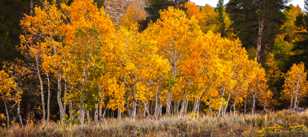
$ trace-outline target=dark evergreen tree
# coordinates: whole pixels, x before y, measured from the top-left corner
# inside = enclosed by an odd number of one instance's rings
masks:
[[[293,52],[297,54],[292,55],[290,61],[291,61],[289,64],[293,63],[304,62],[306,66],[307,69],[308,67],[308,32],[307,34],[308,26],[308,0],[305,0],[304,3],[305,13],[297,18],[296,25],[300,27],[305,29],[305,31],[301,31],[297,33],[301,38],[300,40],[295,43],[295,47],[293,48]]]
[[[282,10],[287,2],[286,0],[230,0],[227,6],[227,10],[233,22],[233,26],[235,30],[235,32],[239,37],[246,48],[252,48],[256,49],[256,54],[249,53],[252,58],[256,56],[258,61],[264,65],[265,61],[265,53],[270,50],[273,44],[275,35],[278,33],[281,24],[283,20]]]
[[[225,18],[225,13],[224,0],[219,0],[217,4],[217,5],[216,9],[219,15],[218,16],[218,21],[221,23],[219,27],[219,30],[222,36],[226,36],[226,31],[225,20],[224,22]]]
[[[149,14],[149,16],[148,20],[155,20],[159,18],[159,11],[163,9],[166,9],[167,7],[172,5],[173,3],[172,1],[160,0],[149,0],[149,5],[146,9]]]
[[[18,44],[19,34],[21,30],[19,26],[19,22],[23,15],[27,10],[27,6],[28,2],[27,1],[19,0],[1,0],[0,3],[0,61],[4,61],[3,60],[16,58],[18,55],[18,51],[17,53],[16,47]]]

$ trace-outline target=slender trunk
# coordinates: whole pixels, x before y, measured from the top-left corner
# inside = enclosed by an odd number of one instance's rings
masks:
[[[296,110],[298,107],[298,96],[296,94],[294,101],[294,108],[292,109]]]
[[[33,11],[34,5],[33,0],[30,0],[29,11],[30,15],[33,15]]]
[[[50,118],[50,102],[51,98],[50,83],[50,78],[48,73],[46,74],[47,78],[47,95],[48,93],[47,98],[47,124],[49,122]]]
[[[183,116],[187,111],[187,99],[184,99],[182,102],[181,106],[180,115]]]
[[[162,116],[162,105],[160,103],[159,112],[159,116]]]
[[[8,109],[7,104],[4,100],[5,111],[6,115],[6,119],[7,125],[5,126],[9,127],[10,125],[10,118]]]
[[[73,112],[73,106],[72,102],[69,102],[69,119],[72,120],[74,119]]]
[[[157,88],[155,102],[155,110],[154,114],[155,118],[158,118],[159,117],[160,105],[160,83]]]
[[[222,111],[223,107],[222,103],[219,108],[217,116],[220,117],[218,116],[222,116]]]
[[[132,102],[133,100],[132,104],[131,117],[131,118],[135,119],[136,117],[137,111],[137,107],[136,92],[136,87],[134,84],[133,89],[133,90],[132,94],[133,98]]]
[[[255,110],[256,100],[256,96],[254,92],[253,96],[252,109],[252,114],[255,114]]]
[[[298,99],[300,87],[299,80],[297,80],[295,93],[294,104],[294,109],[297,109],[298,107]]]
[[[224,108],[222,115],[226,115],[225,114],[229,105],[230,100],[231,98],[231,94],[229,93],[226,105]]]
[[[99,113],[98,115],[99,111],[99,105],[97,104],[95,104],[94,120],[96,124],[97,123],[99,119]]]
[[[219,108],[218,115],[218,116],[222,116],[224,104],[222,102]],[[225,89],[223,86],[221,90],[222,90],[222,93],[221,98],[223,98],[225,94]]]
[[[64,82],[64,97],[66,97],[68,91],[67,88],[67,83],[65,79]],[[61,104],[63,104],[63,108],[64,116],[66,114],[67,110],[67,103],[64,101],[66,100],[62,101],[63,102],[65,102]]]
[[[184,113],[187,114],[188,110],[188,100],[185,101],[185,106]]]
[[[264,48],[262,43],[263,39],[264,27],[264,19],[262,15],[259,15],[258,20],[259,25],[258,30],[257,45],[257,62],[261,63],[262,65],[264,62],[263,63],[264,59],[263,61],[264,52]]]
[[[246,114],[247,110],[247,101],[245,99],[244,104],[244,114]]]
[[[172,100],[172,93],[170,90],[167,95],[167,99],[166,110],[166,114],[169,115],[171,114]]]
[[[172,80],[174,81],[176,80],[177,70],[177,66],[176,62],[177,58],[177,54],[176,53],[178,52],[174,51],[173,52],[172,59],[171,63],[172,61],[172,70],[171,68],[172,74]],[[166,110],[166,114],[169,115],[171,114],[172,106],[172,100],[173,96],[172,94],[172,90],[170,89],[167,94],[167,99]]]
[[[103,107],[101,103],[99,103],[98,110],[98,119],[101,120],[102,120],[103,116],[103,110],[102,112]]]
[[[85,119],[85,112],[84,108],[83,104],[84,106],[83,101],[80,105],[80,107],[79,114],[80,112],[79,116],[80,124],[83,125],[84,125]]]
[[[85,117],[85,108],[84,104],[85,98],[83,92],[84,91],[81,91],[80,98],[80,113],[79,117],[81,125],[84,125]],[[82,87],[85,88],[85,85],[87,81],[87,76],[86,69],[84,66],[83,71],[83,83]]]
[[[120,119],[122,118],[122,113],[120,109],[118,109],[117,114],[117,118]]]
[[[144,103],[144,117],[146,117],[150,114],[149,110],[149,106],[148,103]]]
[[[193,112],[198,113],[199,113],[200,105],[200,99],[197,99],[194,104]]]
[[[81,91],[80,100],[80,108],[79,112],[80,110],[79,114],[80,112],[79,116],[79,120],[82,126],[83,124],[84,126],[85,118],[85,111],[84,100],[85,102],[84,98],[83,91]],[[87,69],[83,68],[83,84],[86,84],[87,78],[86,70]],[[82,86],[85,87],[85,85]]]
[[[236,105],[234,101],[233,106],[233,113],[235,116],[236,112]]]
[[[102,118],[103,120],[105,117],[107,112],[107,108],[105,108],[103,113]]]
[[[90,111],[88,109],[86,112],[87,122],[90,123],[91,122],[91,118]]]
[[[180,102],[178,101],[176,102],[175,103],[174,108],[173,112],[174,110],[174,114],[177,114],[179,110],[179,108],[180,104],[179,106]]]
[[[60,117],[60,121],[63,122],[65,114],[63,105],[62,101],[61,97],[62,99],[62,94],[61,79],[61,75],[58,75],[57,83],[58,87],[57,97],[57,101],[59,109]]]
[[[42,117],[42,121],[44,122],[46,118],[45,102],[44,96],[44,92],[43,81],[41,75],[40,69],[39,66],[39,59],[38,55],[35,55],[36,68],[37,74],[39,80],[40,86],[41,95],[42,111],[43,115]]]
[[[17,106],[17,113],[20,125],[23,126],[22,116],[21,116],[20,103],[18,103]]]
[[[134,99],[132,106],[132,112],[131,116],[134,120],[135,119],[137,111],[137,104],[135,100]]]
[[[290,109],[293,109],[293,95],[291,95],[290,105]]]

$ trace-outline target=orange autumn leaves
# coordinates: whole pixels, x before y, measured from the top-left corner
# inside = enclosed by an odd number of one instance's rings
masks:
[[[145,15],[140,9],[136,10],[131,5],[119,26],[115,25],[103,9],[99,9],[89,0],[76,0],[70,5],[60,5],[61,9],[54,5],[46,3],[45,7],[36,7],[34,16],[26,16],[20,24],[26,33],[21,38],[23,51],[32,56],[39,56],[43,71],[56,77],[61,74],[63,80],[68,84],[68,91],[64,98],[65,102],[85,103],[90,106],[95,104],[99,104],[113,110],[125,111],[135,103],[140,104],[147,104],[151,102],[160,102],[158,107],[168,106],[172,102],[203,102],[209,108],[216,110],[226,107],[227,103],[232,102],[236,105],[242,105],[245,99],[256,93],[260,102],[268,103],[271,97],[267,85],[263,68],[254,61],[248,59],[247,52],[241,46],[239,40],[232,40],[224,38],[213,32],[204,33],[197,17],[191,16],[179,9],[171,8],[162,11],[158,20],[150,24],[147,29],[141,32],[136,28],[139,21],[143,19]],[[190,12],[196,12],[192,8]]]

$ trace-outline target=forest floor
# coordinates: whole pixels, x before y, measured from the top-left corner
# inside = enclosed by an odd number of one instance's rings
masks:
[[[205,116],[197,116],[193,114],[189,114],[183,117],[174,116],[168,117],[163,117],[159,120],[143,119],[138,119],[134,120],[130,119],[111,119],[105,120],[99,123],[90,123],[84,126],[68,124],[58,124],[54,123],[46,125],[41,125],[29,124],[23,127],[13,126],[10,128],[0,128],[0,137],[308,137],[308,110],[303,112],[291,112],[286,110],[273,113],[265,114],[258,114],[254,115],[248,114],[229,114],[223,117]]]

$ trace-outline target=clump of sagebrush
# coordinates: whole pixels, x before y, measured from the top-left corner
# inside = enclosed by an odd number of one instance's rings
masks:
[[[178,116],[163,117],[159,120],[151,119],[138,119],[134,120],[126,118],[122,119],[107,119],[98,123],[89,123],[83,126],[71,124],[58,124],[54,123],[46,125],[43,124],[39,125],[29,124],[23,127],[16,126],[6,129],[0,129],[0,136],[13,137],[77,137],[128,137],[126,136],[135,137],[204,137],[208,136],[217,137],[235,137],[239,136],[250,137],[257,137],[261,136],[266,137],[280,137],[289,136],[304,137],[308,136],[308,111],[300,113],[298,113],[287,111],[281,111],[281,112],[265,114],[250,115],[236,114],[230,114],[222,117],[188,115],[180,117]]]

